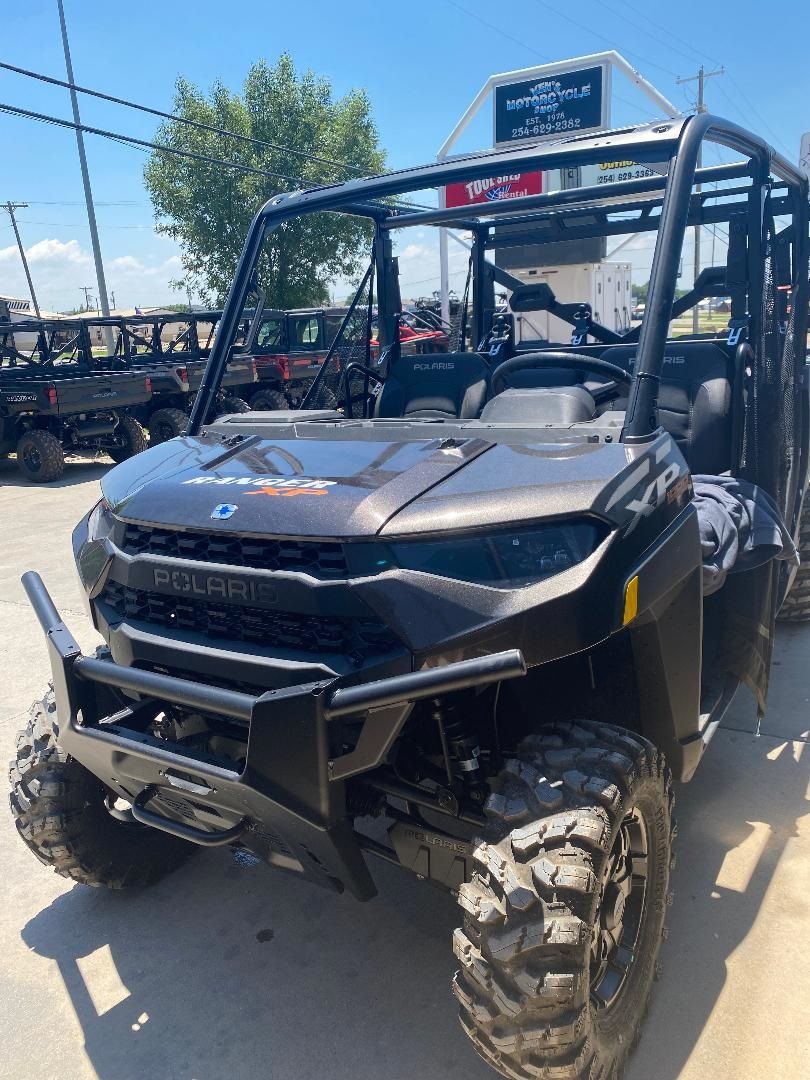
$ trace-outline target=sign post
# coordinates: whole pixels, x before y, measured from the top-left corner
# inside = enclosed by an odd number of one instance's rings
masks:
[[[799,166],[810,181],[810,132],[802,134],[800,146]]]

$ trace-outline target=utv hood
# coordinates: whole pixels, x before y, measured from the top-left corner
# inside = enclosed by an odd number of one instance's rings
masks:
[[[403,507],[492,447],[484,440],[433,438],[415,441],[311,438],[267,439],[248,437],[228,445],[220,437],[204,436],[179,438],[150,449],[109,472],[102,483],[102,492],[115,513],[129,520],[246,533],[344,538],[374,535]]]
[[[447,531],[581,513],[595,513],[620,524],[624,516],[616,497],[633,494],[637,484],[649,480],[649,463],[638,460],[651,452],[659,462],[664,448],[656,443],[645,451],[586,439],[571,439],[568,433],[511,433],[507,443],[493,429],[471,432],[468,427],[445,433],[383,430],[332,427],[303,433],[303,425],[292,425],[270,438],[255,435],[226,437],[211,431],[161,444],[116,467],[104,478],[101,490],[115,513],[128,520],[185,528],[277,536],[347,538]]]

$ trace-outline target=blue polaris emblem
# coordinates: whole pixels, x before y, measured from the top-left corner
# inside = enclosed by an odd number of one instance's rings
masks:
[[[210,518],[222,520],[230,518],[235,513],[238,508],[238,506],[234,504],[218,504],[213,510]]]

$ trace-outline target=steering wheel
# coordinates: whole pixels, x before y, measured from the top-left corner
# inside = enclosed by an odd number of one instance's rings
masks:
[[[496,395],[506,388],[508,376],[518,371],[548,367],[584,369],[595,374],[607,376],[613,383],[592,391],[595,401],[599,403],[618,396],[620,390],[614,383],[621,383],[629,389],[634,376],[617,365],[601,359],[583,354],[560,351],[544,351],[519,354],[499,364],[492,373],[491,380],[492,394]]]

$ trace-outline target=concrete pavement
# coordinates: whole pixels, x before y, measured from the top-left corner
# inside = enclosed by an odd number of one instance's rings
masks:
[[[149,892],[115,895],[71,885],[39,865],[16,836],[8,814],[0,812],[0,862],[3,884],[0,912],[0,1078],[49,1080],[220,1080],[233,1077],[248,1080],[413,1080],[487,1080],[494,1075],[477,1059],[458,1026],[448,985],[454,968],[449,937],[458,920],[454,901],[384,864],[373,864],[381,896],[367,905],[337,897],[223,850],[200,852],[186,867]],[[757,738],[751,704],[740,697],[692,783],[678,792],[679,855],[663,972],[628,1080],[804,1080],[810,1058],[810,832],[807,741],[810,724],[810,627],[780,628],[769,713]],[[18,480],[13,464],[0,461],[0,750],[7,759],[29,703],[47,681],[45,646],[18,581],[23,569],[39,569],[83,647],[93,647],[70,554],[70,530],[98,495],[99,464],[70,465],[60,485],[39,488]]]

